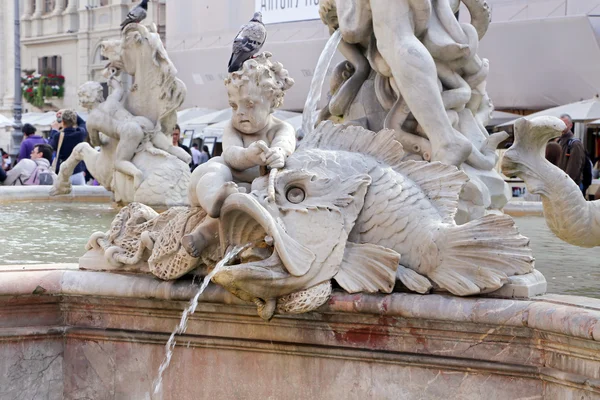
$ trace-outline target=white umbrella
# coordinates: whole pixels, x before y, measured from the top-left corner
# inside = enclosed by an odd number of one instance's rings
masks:
[[[222,132],[231,119],[232,115],[232,110],[230,108],[199,117],[181,124],[180,125],[183,130],[194,130],[194,137],[217,137],[217,141],[221,142]],[[272,114],[276,117],[282,120],[287,120],[295,117],[302,116],[299,113],[290,111],[277,110]]]
[[[513,113],[506,112],[500,111],[493,111],[490,121],[485,125],[488,126],[497,126],[497,125],[505,123],[509,121],[517,119],[521,117],[521,115]]]
[[[596,96],[594,98],[564,105],[544,110],[524,117],[529,120],[539,116],[550,116],[559,117],[564,114],[569,114],[574,122],[581,122],[600,119],[600,97]],[[497,126],[500,127],[514,125],[518,118]]]
[[[180,125],[185,122],[217,111],[218,110],[207,108],[194,107],[178,111],[177,114],[178,122]]]
[[[13,120],[6,117],[0,114],[0,127],[5,127],[14,125],[13,124]]]

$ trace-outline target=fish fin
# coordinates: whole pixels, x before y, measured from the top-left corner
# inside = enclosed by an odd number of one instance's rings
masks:
[[[394,168],[400,165],[405,154],[403,147],[396,139],[396,134],[394,130],[386,129],[376,133],[359,126],[348,126],[335,124],[330,121],[324,121],[318,125],[318,127],[301,141],[299,147],[304,149],[315,148],[326,150],[337,150],[353,152],[370,156]]]
[[[426,275],[438,285],[456,295],[463,296],[496,290],[503,286],[510,275],[518,275],[532,272],[534,268],[534,260],[529,244],[529,239],[519,234],[512,218],[506,215],[489,215],[462,225],[449,227],[436,242],[441,258],[441,264]]]
[[[397,278],[410,290],[419,293],[423,294],[427,293],[431,290],[432,286],[431,282],[427,278],[412,270],[399,264],[397,271]]]
[[[465,173],[454,166],[443,164],[439,162],[413,161],[406,161],[394,170],[404,175],[418,185],[425,194],[436,207],[439,211],[445,223],[453,223],[458,206],[458,201],[459,195],[463,187],[469,179]]]
[[[386,293],[391,293],[394,287],[396,278],[396,272],[400,258],[400,254],[388,248],[372,244],[360,244],[347,242],[342,262],[339,271],[334,277],[338,284],[349,293],[365,292],[372,293],[379,291]]]

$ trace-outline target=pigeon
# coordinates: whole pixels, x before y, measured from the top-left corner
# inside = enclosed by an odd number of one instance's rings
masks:
[[[128,24],[133,23],[139,23],[146,18],[147,14],[148,4],[148,0],[142,0],[139,4],[131,9],[127,15],[125,19],[121,24],[121,30],[123,30]]]
[[[261,12],[256,12],[251,20],[247,24],[243,25],[234,40],[233,44],[232,53],[228,66],[228,72],[232,72],[239,71],[245,61],[249,59],[259,52],[265,42],[267,35],[267,31],[262,21],[262,16]]]

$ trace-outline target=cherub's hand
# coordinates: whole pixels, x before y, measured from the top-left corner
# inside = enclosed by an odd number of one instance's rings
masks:
[[[285,154],[282,148],[277,147],[275,148],[270,148],[265,154],[267,164],[271,169],[275,168],[280,169],[284,167],[285,161]]]
[[[253,163],[258,166],[266,165],[267,161],[265,155],[264,150],[269,148],[263,140],[259,140],[259,141],[252,143],[249,147],[245,149],[245,154],[249,161]]]

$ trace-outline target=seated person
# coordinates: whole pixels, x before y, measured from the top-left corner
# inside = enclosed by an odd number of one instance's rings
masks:
[[[19,186],[24,185],[37,168],[48,172],[51,168],[50,165],[53,150],[51,146],[47,144],[37,144],[30,153],[30,159],[25,158],[18,162],[11,170],[6,173],[6,179],[1,183],[6,186],[11,185]]]
[[[240,71],[231,73],[225,82],[228,90],[229,103],[233,109],[233,116],[223,133],[223,153],[221,157],[215,157],[197,167],[192,174],[188,195],[190,206],[201,206],[209,216],[191,233],[182,237],[182,244],[191,256],[198,257],[204,248],[214,239],[215,219],[219,217],[221,207],[227,196],[238,191],[238,182],[248,187],[259,174],[260,167],[283,168],[287,157],[292,154],[296,147],[295,131],[291,125],[274,117],[272,112],[282,105],[285,91],[293,85],[293,81],[279,63],[272,63],[269,59],[271,53],[262,53],[255,58],[246,61]]]

